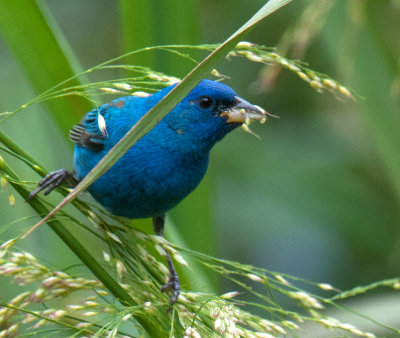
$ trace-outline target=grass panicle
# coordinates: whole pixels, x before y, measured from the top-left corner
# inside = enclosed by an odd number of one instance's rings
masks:
[[[344,311],[349,311],[338,303],[344,299],[358,296],[378,287],[388,287],[399,289],[400,279],[386,280],[342,293],[327,283],[314,283],[243,264],[219,259],[172,245],[165,240],[133,228],[130,221],[119,222],[111,215],[103,214],[89,220],[95,224],[108,248],[103,254],[104,258],[102,265],[113,275],[124,290],[133,298],[138,305],[124,308],[115,304],[114,298],[100,281],[50,268],[28,252],[14,249],[18,240],[12,239],[0,245],[0,276],[10,278],[21,288],[21,292],[1,305],[0,316],[0,325],[7,328],[4,332],[12,330],[21,334],[27,330],[31,332],[48,327],[56,327],[62,330],[75,330],[106,337],[113,331],[120,336],[126,334],[127,328],[141,330],[135,317],[142,317],[156,325],[161,325],[165,334],[171,331],[171,316],[165,311],[168,307],[168,297],[160,291],[160,286],[168,280],[168,270],[160,261],[160,254],[151,252],[151,248],[158,245],[175,254],[176,262],[187,269],[184,256],[189,256],[236,284],[238,289],[221,295],[183,291],[174,308],[173,333],[184,332],[187,337],[209,336],[215,334],[238,336],[272,337],[301,334],[302,323],[309,321],[341,334],[349,333],[361,337],[375,337],[350,323],[344,323],[324,313],[333,307],[339,307]],[[274,300],[277,294],[284,296],[298,304],[298,311],[286,310]],[[257,299],[251,303],[240,299],[243,293],[251,294]],[[319,289],[322,293],[313,293],[305,289]],[[31,286],[30,291],[23,291],[27,285]],[[108,236],[111,228],[115,236]],[[104,217],[110,218],[106,223]],[[37,309],[41,303],[42,310]],[[392,327],[393,332],[400,333]]]
[[[50,224],[54,230],[64,228],[64,221],[72,222],[98,241],[103,247],[101,254],[84,251],[71,243],[78,240],[63,233],[58,233],[84,262],[94,274],[73,273],[47,266],[29,252],[15,249],[21,236],[6,241],[0,245],[0,277],[13,280],[21,292],[0,304],[0,337],[53,330],[60,332],[107,337],[138,336],[142,331],[157,336],[209,337],[215,335],[238,337],[273,337],[301,335],[303,323],[311,322],[338,335],[354,335],[362,337],[375,337],[350,323],[343,323],[329,315],[330,309],[339,309],[344,313],[352,311],[340,303],[345,300],[359,296],[379,287],[388,287],[398,291],[400,279],[385,280],[344,292],[327,283],[311,282],[284,274],[213,257],[173,244],[162,238],[147,234],[136,228],[134,222],[114,216],[84,200],[77,198],[71,203],[81,216],[73,216],[63,210]],[[135,53],[163,50],[197,62],[190,55],[190,51],[213,51],[218,45],[182,46],[171,45],[143,49],[106,62],[81,73],[77,77],[97,72],[110,73],[111,78],[89,84],[69,86],[67,80],[36,97],[13,112],[1,114],[3,121],[33,104],[67,95],[78,95],[91,101],[95,106],[101,104],[104,95],[127,95],[146,96],[181,79],[143,67],[117,64],[122,58]],[[218,294],[185,290],[185,284],[179,298],[172,311],[168,311],[169,297],[159,290],[168,280],[168,270],[162,262],[164,250],[169,252],[177,264],[189,274],[188,261],[195,261],[222,278],[229,280],[236,289]],[[318,92],[327,91],[349,99],[354,97],[350,90],[327,76],[307,68],[304,64],[281,57],[271,49],[248,42],[241,42],[228,54],[227,58],[241,57],[254,62],[278,65],[296,74]],[[24,200],[33,187],[31,182],[20,179],[4,158],[0,156],[0,172],[2,192],[14,196],[15,190]],[[43,177],[48,172],[4,132],[0,132],[1,150]],[[54,206],[37,196],[27,202],[40,214],[44,214]],[[398,329],[386,326],[360,314],[360,318],[392,333],[400,333]],[[116,79],[111,75],[117,70],[128,70],[132,76]],[[278,298],[291,305],[290,310],[281,305]],[[225,77],[215,69],[211,73],[218,78]],[[68,189],[58,188],[59,193],[68,195]]]
[[[109,100],[109,96],[123,95],[146,96],[172,84],[178,83],[181,79],[174,76],[162,73],[143,66],[123,64],[117,64],[132,55],[158,51],[175,54],[180,57],[192,61],[194,65],[199,62],[189,54],[200,51],[207,52],[214,52],[220,46],[216,44],[205,44],[196,46],[190,45],[171,45],[148,47],[128,53],[100,64],[78,74],[49,89],[11,112],[0,112],[0,125],[15,114],[34,104],[67,96],[80,96],[90,101],[93,106],[98,106]],[[239,43],[225,58],[241,57],[253,62],[279,66],[295,74],[301,79],[309,84],[311,88],[321,93],[326,90],[339,98],[354,99],[352,91],[327,75],[314,71],[301,62],[288,59],[280,55],[271,48],[244,41]],[[94,72],[97,76],[104,77],[104,80],[71,86],[67,86],[70,82],[78,78],[93,75]],[[215,68],[210,74],[217,79],[227,78]],[[123,70],[130,73],[129,77],[114,78],[117,71],[121,74]]]

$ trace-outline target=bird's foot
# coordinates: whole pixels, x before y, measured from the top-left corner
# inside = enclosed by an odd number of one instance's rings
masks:
[[[170,298],[170,306],[173,306],[176,302],[180,294],[180,291],[181,287],[178,275],[175,271],[174,273],[171,273],[171,275],[167,284],[166,284],[161,287],[161,291],[172,291],[172,294]]]
[[[177,301],[180,294],[181,287],[178,274],[177,273],[169,253],[165,249],[165,255],[167,262],[170,275],[169,281],[161,287],[161,291],[173,291],[170,300],[169,307],[167,311],[168,313],[172,307]],[[163,236],[164,225],[165,221],[165,215],[159,216],[153,216],[153,224],[155,232],[158,236]]]
[[[35,196],[44,189],[48,189],[43,194],[47,195],[56,188],[62,183],[66,183],[71,186],[76,185],[77,181],[70,172],[65,169],[60,169],[55,171],[51,172],[42,179],[38,184],[38,188],[29,194],[27,200]]]

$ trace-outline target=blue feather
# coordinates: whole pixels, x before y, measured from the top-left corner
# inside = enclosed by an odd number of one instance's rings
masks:
[[[221,114],[237,104],[237,94],[229,87],[216,81],[204,80],[161,121],[161,122],[139,141],[101,177],[90,186],[89,191],[95,199],[114,214],[131,218],[145,218],[164,214],[176,205],[199,184],[206,172],[209,160],[209,153],[214,144],[242,123],[227,123],[227,117]],[[74,162],[77,179],[82,179],[118,141],[122,138],[139,119],[164,97],[175,86],[170,86],[148,97],[140,98],[129,96],[120,98],[87,113],[81,124],[89,135],[94,135],[93,142],[101,142],[102,149],[76,142]],[[108,137],[104,137],[98,125],[98,113],[104,117]]]

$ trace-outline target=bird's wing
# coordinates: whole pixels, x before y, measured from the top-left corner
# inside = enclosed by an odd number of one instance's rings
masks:
[[[71,141],[82,147],[85,147],[95,151],[101,151],[104,147],[104,142],[108,137],[105,120],[102,114],[102,109],[97,108],[88,112],[83,118],[80,123],[81,124],[76,125],[71,129],[69,134]]]

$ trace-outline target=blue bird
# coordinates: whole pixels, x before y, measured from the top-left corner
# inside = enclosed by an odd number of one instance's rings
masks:
[[[165,214],[195,189],[206,173],[211,148],[228,133],[250,119],[265,120],[268,113],[238,97],[234,90],[223,84],[209,80],[202,80],[165,118],[131,148],[104,174],[93,183],[88,189],[91,195],[101,204],[113,214],[130,218],[145,218],[152,217],[156,235],[163,235]],[[30,198],[46,188],[45,196],[62,183],[72,187],[85,177],[89,172],[130,129],[138,120],[162,99],[176,85],[172,85],[147,97],[124,96],[90,111],[84,116],[79,125],[75,125],[70,132],[70,139],[75,143],[74,162],[74,173],[63,169],[52,172],[43,179],[36,190],[31,193]],[[170,276],[169,282],[161,289],[172,290],[170,305],[174,304],[179,296],[180,288],[179,279],[169,255],[166,253]]]

